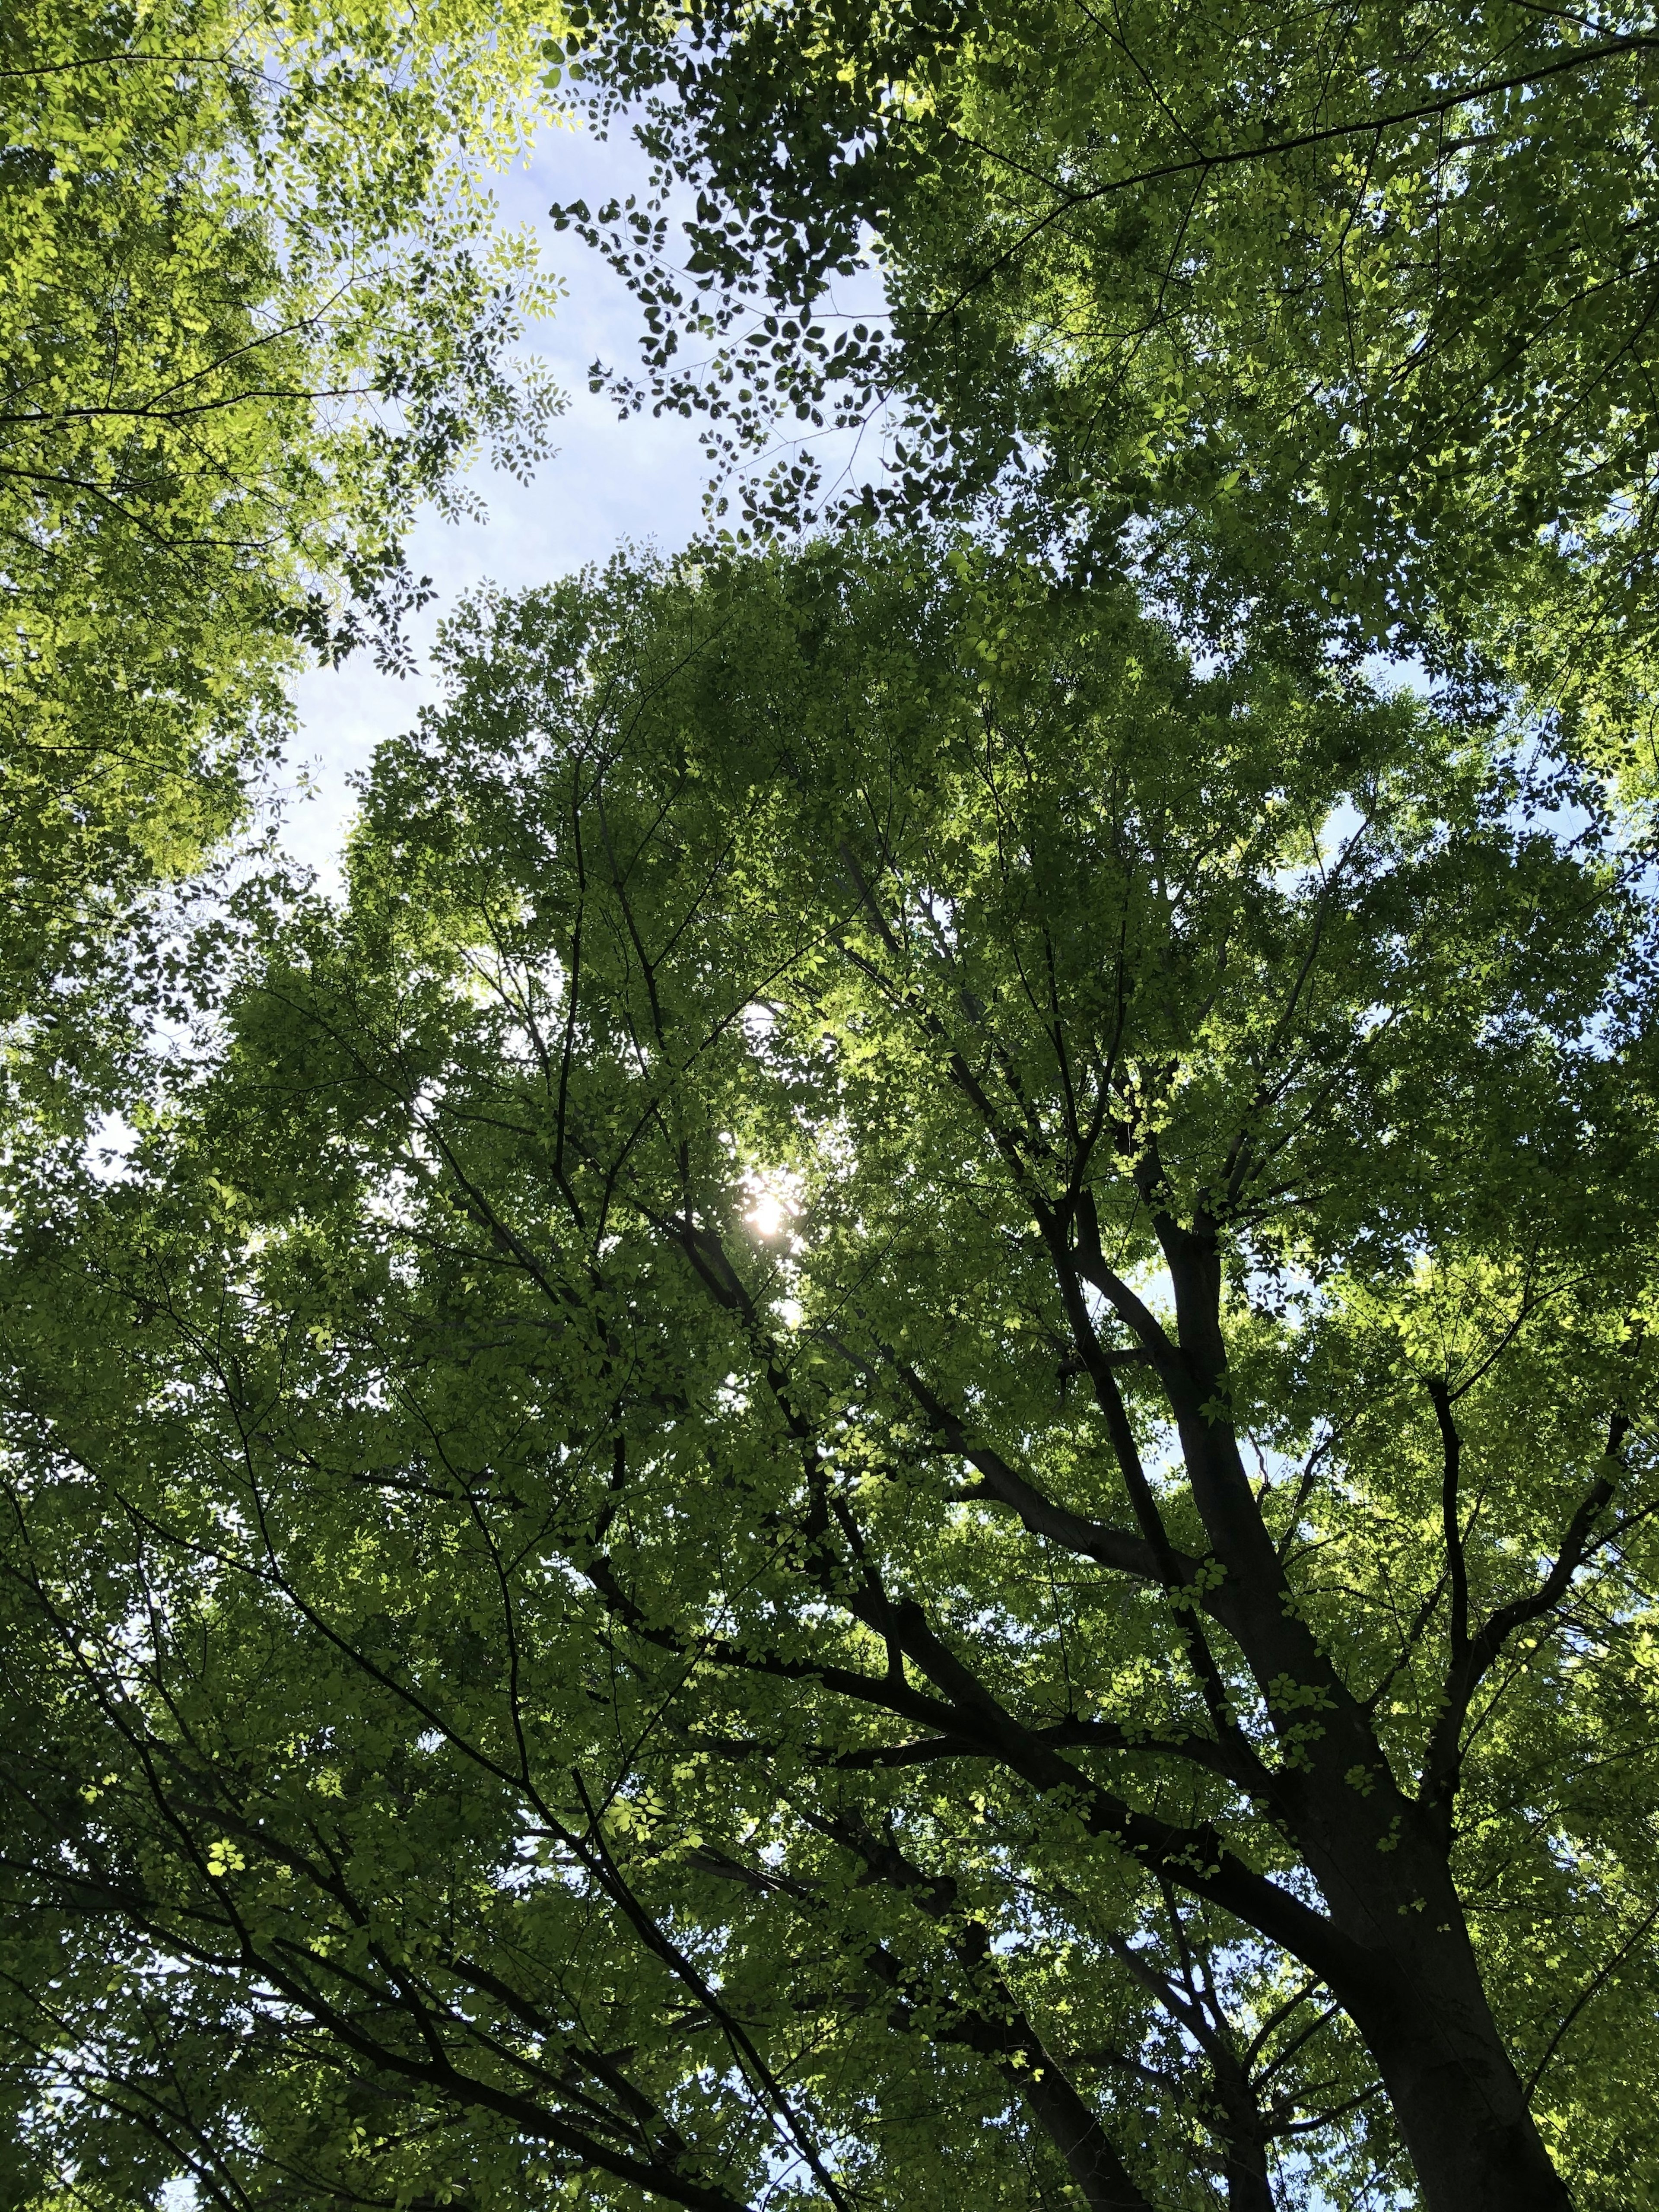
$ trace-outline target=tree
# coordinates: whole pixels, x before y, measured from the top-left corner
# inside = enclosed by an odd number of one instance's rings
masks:
[[[128,2204],[181,2174],[214,2203],[1154,2207],[1289,2203],[1305,2171],[1344,2205],[1408,2185],[1433,2212],[1630,2205],[1654,2188],[1655,1842],[1644,1769],[1654,1734],[1653,1101],[1645,878],[1526,725],[1466,726],[1311,662],[1195,668],[1133,603],[949,539],[587,578],[465,612],[447,633],[450,701],[380,757],[353,852],[351,899],[279,915],[122,1175],[94,1182],[72,1157],[19,1192],[6,1268],[4,1995],[21,2198]]]
[[[565,213],[635,287],[647,315],[647,373],[630,397],[709,415],[711,446],[728,466],[781,456],[746,487],[750,520],[772,525],[859,499],[858,481],[823,483],[811,443],[821,426],[896,416],[887,476],[872,471],[864,502],[906,514],[992,504],[1084,574],[1133,554],[1212,623],[1231,625],[1240,602],[1316,610],[1365,641],[1454,660],[1474,646],[1583,712],[1609,753],[1649,752],[1655,458],[1652,106],[1659,53],[1649,11],[1434,1],[1388,9],[1238,9],[1222,0],[1079,1],[757,9],[706,0],[681,21],[622,0],[573,15],[597,110],[615,121],[625,100],[659,170],[654,198]],[[872,263],[887,283],[891,318],[837,315],[834,280]]]
[[[20,0],[0,27],[0,768],[6,819],[0,1018],[43,1024],[46,1057],[64,1044],[55,982],[148,885],[193,868],[242,811],[247,777],[283,733],[285,682],[307,647],[337,653],[395,623],[420,586],[404,571],[398,542],[421,497],[459,498],[453,480],[483,439],[520,468],[542,452],[556,397],[539,372],[517,375],[505,357],[525,316],[549,302],[526,241],[496,238],[477,166],[509,156],[547,107],[539,52],[523,15],[448,0],[412,21],[374,5],[247,7],[240,0],[163,0],[140,9],[95,0]]]

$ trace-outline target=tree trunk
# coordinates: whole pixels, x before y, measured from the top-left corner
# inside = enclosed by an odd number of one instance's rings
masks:
[[[1196,1345],[1195,1382],[1172,1395],[1194,1495],[1212,1543],[1242,1593],[1231,1626],[1268,1703],[1299,1688],[1322,1713],[1322,1726],[1305,1745],[1303,1776],[1280,1782],[1286,1820],[1328,1901],[1332,1925],[1367,1962],[1326,1978],[1371,2050],[1417,2173],[1425,2212],[1571,2212],[1571,2199],[1540,2139],[1485,1993],[1449,1864],[1449,1830],[1397,1787],[1369,1719],[1300,1619],[1228,1423],[1214,1419],[1197,1393],[1222,1394],[1226,1364],[1218,1318],[1218,1269],[1210,1243],[1164,1227],[1183,1346]]]
[[[1269,2173],[1264,2118],[1257,2094],[1234,2053],[1218,2036],[1210,2053],[1214,2074],[1217,2106],[1214,2127],[1223,2144],[1228,2212],[1277,2212]]]
[[[1228,2143],[1225,2170],[1228,2212],[1277,2212],[1262,2147],[1258,2143]]]
[[[1375,1940],[1381,1911],[1372,1917],[1371,1952],[1381,1969],[1371,1990],[1338,1992],[1375,2058],[1419,2182],[1425,2212],[1571,2212],[1571,2198],[1536,2130],[1523,2090],[1494,2021],[1449,1880],[1442,1868],[1431,1907],[1406,1914],[1395,1902],[1386,1909],[1416,1925],[1387,1947]]]
[[[1571,2212],[1571,2199],[1540,2139],[1515,2071],[1488,2020],[1485,2036],[1468,2032],[1474,2023],[1455,2024],[1455,2014],[1419,1996],[1416,2021],[1396,2017],[1385,2033],[1367,2035],[1423,2191],[1425,2212]]]

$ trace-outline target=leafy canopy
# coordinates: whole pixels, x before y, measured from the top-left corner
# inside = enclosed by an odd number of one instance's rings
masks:
[[[1370,2202],[1417,2177],[1427,2204],[1563,2203],[1622,2209],[1654,2191],[1654,1840],[1653,1080],[1642,879],[1589,803],[1564,816],[1534,732],[1462,728],[1415,699],[1265,659],[1202,674],[1121,594],[1055,592],[1040,572],[951,540],[590,577],[466,611],[448,630],[449,702],[380,755],[354,845],[350,901],[280,918],[121,1176],[33,1178],[7,1263],[3,1686],[12,1734],[0,1805],[15,2199],[128,2206],[178,2176],[242,2203],[1196,2207]]]
[[[377,631],[388,640],[418,586],[403,569],[398,542],[418,499],[443,496],[482,440],[520,469],[542,452],[557,398],[539,371],[515,372],[506,356],[524,320],[551,301],[528,242],[497,237],[480,167],[510,158],[549,107],[531,14],[453,0],[412,13],[354,0],[254,8],[239,0],[162,0],[138,8],[93,0],[18,0],[0,27],[0,787],[6,827],[0,837],[0,1014],[54,1023],[50,980],[113,926],[143,885],[189,871],[240,813],[246,771],[282,734],[284,682],[306,646],[336,653]]]
[[[1135,554],[1194,611],[1225,630],[1243,602],[1312,611],[1362,639],[1455,658],[1475,642],[1550,693],[1576,699],[1609,750],[1629,743],[1632,701],[1646,709],[1656,534],[1653,292],[1655,31],[1650,9],[1422,0],[1389,8],[1242,7],[1229,0],[1130,0],[1105,9],[1066,0],[899,0],[879,8],[819,0],[780,10],[706,0],[679,16],[617,0],[574,15],[598,112],[629,119],[657,164],[657,191],[626,204],[562,210],[635,287],[647,318],[646,374],[634,398],[708,414],[714,453],[742,470],[749,522],[763,528],[856,501],[898,514],[990,507],[1085,575]],[[887,422],[886,470],[826,476],[813,446],[820,427]],[[856,320],[838,308],[836,281],[872,264],[885,282],[890,313]]]

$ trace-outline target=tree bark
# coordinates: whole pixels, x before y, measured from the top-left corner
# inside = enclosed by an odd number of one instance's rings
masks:
[[[1277,2212],[1263,2148],[1258,2142],[1231,2140],[1227,2144],[1225,2170],[1228,2212]]]
[[[1245,2070],[1226,2044],[1218,2037],[1210,2055],[1215,2078],[1218,2132],[1222,2141],[1228,2212],[1277,2212],[1268,2168],[1264,2118],[1260,2102]]]
[[[1155,1220],[1176,1297],[1179,1349],[1152,1334],[1144,1338],[1162,1368],[1193,1492],[1209,1541],[1234,1587],[1224,1617],[1279,1726],[1304,1717],[1312,1725],[1297,1746],[1297,1765],[1279,1777],[1279,1809],[1327,1899],[1333,1929],[1348,1940],[1354,1972],[1327,1977],[1374,2056],[1422,2188],[1425,2212],[1571,2212],[1571,2199],[1540,2139],[1481,1983],[1449,1866],[1451,1790],[1431,1814],[1398,1786],[1369,1719],[1304,1621],[1244,1468],[1227,1406],[1228,1387],[1218,1241],[1210,1226],[1194,1234],[1164,1214]]]
[[[1062,2156],[1091,2212],[1153,2212],[1148,2200],[1129,2173],[1094,2113],[1053,2061],[1030,2072],[1020,2084],[1030,2106]]]
[[[1571,2198],[1538,2133],[1521,2082],[1496,2027],[1449,1879],[1444,1881],[1442,1905],[1450,1906],[1449,1917],[1398,1947],[1372,1991],[1340,1993],[1375,2059],[1422,2189],[1425,2212],[1571,2212]]]

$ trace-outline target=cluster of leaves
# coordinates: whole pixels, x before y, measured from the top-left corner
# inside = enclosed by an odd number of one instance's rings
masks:
[[[1652,988],[1639,870],[1590,804],[1544,818],[1526,733],[1465,727],[1311,662],[1198,672],[1131,601],[947,540],[585,579],[463,613],[448,632],[451,700],[380,757],[353,851],[350,901],[278,915],[196,1080],[158,1098],[123,1176],[33,1175],[5,1257],[4,1769],[0,1799],[14,2197],[125,2209],[182,2176],[216,2204],[511,2205],[1158,2208],[1394,2202],[1414,2161],[1429,2205],[1563,2204],[1525,2106],[1587,2212],[1652,2196],[1658,1843],[1643,1778],[1656,1732]]]
[[[241,0],[18,0],[0,21],[0,1017],[55,1024],[53,988],[145,884],[191,870],[239,816],[248,772],[281,735],[284,680],[306,647],[337,653],[375,634],[395,650],[397,617],[419,588],[403,568],[398,541],[418,500],[444,491],[483,439],[502,464],[521,469],[542,452],[557,398],[539,370],[515,371],[507,356],[521,323],[550,299],[528,241],[498,237],[479,166],[508,159],[549,103],[529,13],[453,0],[413,11],[349,0],[254,6]]]
[[[1083,575],[1113,568],[1132,544],[1191,612],[1225,629],[1243,602],[1311,608],[1363,639],[1454,656],[1475,641],[1534,682],[1580,699],[1607,745],[1627,744],[1632,702],[1646,705],[1655,552],[1654,101],[1659,40],[1644,4],[1582,12],[1519,0],[1422,0],[1388,9],[1237,6],[1232,0],[1037,0],[987,10],[970,0],[812,1],[781,10],[705,0],[678,16],[620,1],[579,12],[597,112],[614,122],[631,100],[658,189],[640,204],[562,210],[635,286],[647,314],[646,375],[631,397],[709,415],[711,447],[727,468],[748,463],[747,522],[763,530],[849,501],[900,515],[989,507]],[[887,420],[886,473],[826,483],[810,443],[817,427]],[[836,281],[872,265],[887,285],[888,317],[837,315]],[[765,468],[781,428],[810,442]]]

